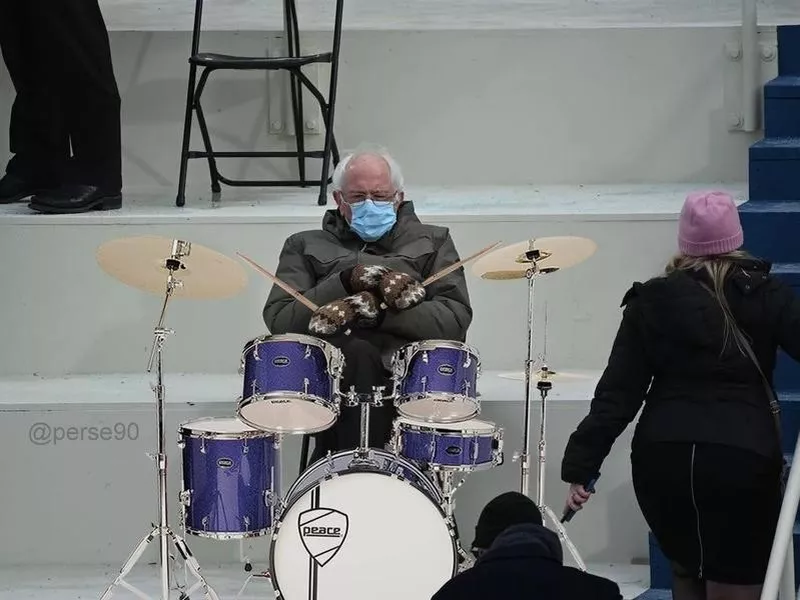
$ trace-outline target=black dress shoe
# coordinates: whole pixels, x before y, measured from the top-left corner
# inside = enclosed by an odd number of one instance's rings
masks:
[[[30,208],[39,212],[49,214],[67,214],[120,209],[122,204],[122,197],[120,191],[110,192],[97,186],[76,184],[72,184],[63,186],[54,192],[40,194],[33,197],[29,205]]]
[[[13,174],[7,173],[0,180],[0,204],[8,204],[20,202],[33,195],[43,192],[46,188],[36,184],[33,181],[25,179]]]

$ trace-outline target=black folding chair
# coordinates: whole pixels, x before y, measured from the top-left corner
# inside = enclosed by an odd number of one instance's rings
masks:
[[[255,57],[199,52],[202,23],[203,0],[196,0],[191,49],[190,65],[177,199],[176,206],[184,206],[188,159],[206,158],[209,166],[212,193],[221,192],[220,182],[229,186],[248,187],[297,187],[320,186],[318,205],[327,204],[327,189],[332,158],[334,168],[339,161],[339,154],[333,131],[338,75],[344,0],[337,0],[331,52],[301,56],[298,21],[295,0],[284,0],[284,14],[287,42],[287,57]],[[287,71],[290,75],[292,109],[295,133],[296,151],[214,151],[201,102],[201,97],[211,73],[221,70],[254,71]],[[234,180],[221,175],[217,165],[217,158],[298,158],[298,178],[294,180]],[[303,86],[309,91],[319,104],[325,129],[324,150],[307,150],[305,146],[303,107]],[[327,101],[320,91],[302,71],[302,67],[317,63],[330,63],[330,81]],[[205,151],[189,150],[194,112],[196,115]],[[320,180],[309,180],[306,176],[306,162],[307,158],[322,159]],[[198,69],[201,74],[197,82]]]

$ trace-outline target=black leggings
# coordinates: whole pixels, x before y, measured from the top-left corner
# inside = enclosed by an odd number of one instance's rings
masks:
[[[763,583],[780,510],[780,491],[781,463],[748,451],[722,445],[691,443],[651,443],[636,447],[632,455],[632,471],[634,488],[642,513],[666,556],[688,576],[715,582],[740,585],[755,585]]]

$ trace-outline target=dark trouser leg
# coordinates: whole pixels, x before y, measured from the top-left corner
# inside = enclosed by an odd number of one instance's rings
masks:
[[[75,183],[93,185],[112,192],[119,192],[122,186],[121,171],[120,97],[113,70],[108,34],[97,0],[73,0],[58,2],[47,0],[24,0],[36,14],[36,26],[42,30],[38,45],[47,50],[49,65],[36,76],[40,78],[53,77],[58,71],[61,81],[59,101],[63,107],[66,125],[70,138],[73,156],[70,166],[70,179]]]
[[[36,3],[31,0],[1,0],[0,5],[0,50],[16,91],[16,96],[12,108],[9,128],[12,157],[6,168],[7,173],[43,186],[57,185],[69,156],[69,139],[62,116],[63,106],[59,99],[59,74],[49,61],[47,28],[42,28],[34,9]],[[50,4],[56,6],[62,3],[48,3],[47,7],[38,7],[46,13],[51,11]]]
[[[357,393],[371,393],[373,387],[385,386],[384,395],[390,392],[390,376],[384,369],[379,349],[360,339],[348,336],[341,339],[330,340],[344,353],[345,367],[340,385],[342,392],[348,392],[353,385]],[[322,457],[329,451],[333,452],[354,449],[360,444],[360,407],[353,408],[342,406],[339,418],[332,428],[314,436],[315,445],[311,460],[312,462]],[[390,438],[395,409],[391,403],[386,402],[382,408],[370,407],[370,422],[369,443],[370,447],[383,448]]]

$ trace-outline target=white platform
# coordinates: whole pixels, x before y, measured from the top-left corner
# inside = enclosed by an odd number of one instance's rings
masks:
[[[79,375],[64,377],[8,377],[0,379],[0,412],[34,410],[63,411],[81,409],[119,410],[120,405],[140,406],[153,404],[153,394],[149,387],[155,376],[122,373],[115,374]],[[239,375],[205,374],[168,374],[164,375],[164,384],[168,393],[167,404],[219,408],[229,407],[242,392],[242,381]],[[480,375],[478,389],[481,402],[522,402],[525,396],[524,381],[502,376],[515,371],[485,371]],[[582,404],[591,399],[601,372],[589,370],[569,370],[567,375],[574,376],[563,380],[554,379],[554,388],[549,397],[555,402],[576,401]]]
[[[105,568],[76,568],[53,567],[48,565],[40,568],[30,567],[13,569],[0,569],[0,600],[82,600],[97,599],[116,575],[117,565],[111,565]],[[587,568],[592,573],[609,578],[618,583],[624,599],[633,599],[647,589],[649,577],[646,567],[626,565],[591,564]],[[228,566],[221,568],[210,565],[200,565],[204,575],[222,600],[232,600],[238,593],[246,579],[245,573],[239,568]],[[144,566],[140,571],[134,574],[127,580],[155,598],[159,592],[159,574],[154,568]],[[270,583],[263,579],[253,579],[247,586],[241,600],[262,600],[273,597]],[[113,598],[126,599],[134,597],[120,588]],[[195,594],[192,598],[200,598],[202,594]],[[345,595],[340,600],[347,600]]]
[[[586,2],[582,0],[408,0],[345,0],[345,24],[348,30],[371,30],[400,29],[407,30],[589,28],[635,26],[641,27],[733,25],[741,22],[741,0],[718,0],[701,3],[691,0],[606,0],[602,2]],[[102,4],[109,28],[113,30],[191,30],[194,3],[175,0],[152,0],[144,4],[138,0],[105,0]],[[215,0],[206,2],[209,28],[221,30],[268,30],[282,27],[281,0]],[[332,0],[296,0],[301,27],[313,30],[326,29],[331,26],[335,4]],[[795,0],[759,0],[762,24],[797,23]]]
[[[723,189],[733,194],[740,203],[746,199],[746,184],[708,183],[657,185],[584,185],[429,187],[407,186],[406,199],[414,202],[416,212],[424,221],[442,224],[518,221],[568,221],[575,222],[676,220],[687,193],[700,189]],[[323,213],[335,206],[332,200],[324,207],[317,206],[317,193],[312,189],[223,189],[221,198],[215,201],[207,191],[197,191],[189,195],[186,206],[178,210],[174,205],[174,190],[170,188],[136,188],[126,191],[122,210],[71,215],[42,215],[31,210],[24,204],[0,205],[0,225],[129,225],[222,224],[231,225],[252,224],[307,224],[312,228],[319,226]]]

